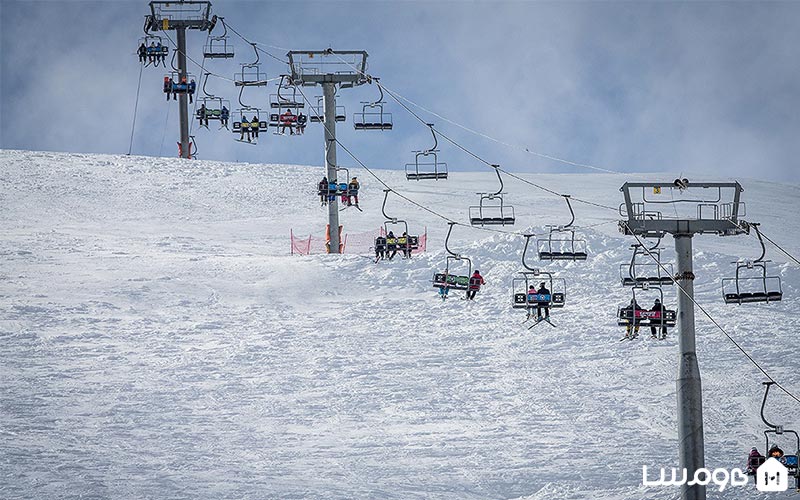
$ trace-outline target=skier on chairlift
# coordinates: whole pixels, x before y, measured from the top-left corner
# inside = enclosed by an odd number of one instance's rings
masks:
[[[387,246],[386,255],[389,260],[393,259],[397,252],[397,239],[392,230],[388,232],[386,239],[387,239]]]
[[[304,132],[307,122],[307,116],[301,112],[297,115],[296,123],[297,133],[300,135],[304,134]]]
[[[198,110],[198,116],[200,120],[200,125],[206,127],[207,129],[209,124],[208,111],[206,107],[204,102]]]
[[[251,142],[251,133],[250,128],[251,130],[250,123],[246,119],[243,114],[241,117],[241,130],[240,141],[244,141],[245,133],[247,134],[247,142]]]
[[[255,139],[258,139],[259,134],[260,122],[259,117],[255,115],[254,115],[250,123],[250,129]]]
[[[666,339],[667,331],[667,327],[664,322],[665,312],[665,308],[661,302],[660,299],[656,298],[650,312],[660,312],[659,316],[661,324],[660,334],[657,334],[657,326],[653,325],[650,327],[651,331],[651,337],[655,339],[662,340]],[[651,323],[653,322],[651,319]]]
[[[163,51],[163,47],[160,40],[156,46],[157,53],[156,56],[156,61],[161,63],[164,67],[165,66],[165,62],[166,56],[165,52]]]
[[[386,253],[387,243],[387,238],[381,235],[376,238],[375,245],[375,261],[376,263],[384,258]]]
[[[401,242],[403,254],[403,258],[411,258],[412,251],[410,238],[407,232],[405,230],[401,237]]]
[[[166,95],[166,100],[169,101],[170,95],[172,91],[173,87],[173,81],[171,77],[169,76],[165,76],[164,78],[163,85],[163,89]]]
[[[356,208],[359,207],[358,200],[358,192],[360,185],[356,177],[354,176],[348,185],[347,206],[351,206],[354,198]]]
[[[322,180],[318,183],[318,193],[320,197],[320,201],[322,206],[326,206],[328,201],[329,187],[329,183],[326,176],[323,176]]]
[[[467,300],[474,300],[475,296],[480,289],[481,285],[485,285],[485,280],[480,274],[479,270],[475,270],[471,277],[469,279],[468,286],[468,290],[466,296]]]
[[[746,471],[747,475],[755,475],[757,469],[763,464],[766,459],[764,456],[759,453],[756,447],[752,447],[748,457]]]
[[[220,114],[220,119],[221,125],[227,129],[228,128],[229,112],[228,108],[227,107],[223,105]]]
[[[156,65],[157,65],[157,56],[158,58],[157,51],[160,50],[156,47],[155,42],[151,42],[151,44],[149,48],[149,63]]]
[[[439,288],[439,294],[442,301],[445,301],[448,295],[450,289],[450,285],[448,281],[448,273],[449,272],[445,271],[443,279],[443,286]]]
[[[142,42],[137,51],[139,59],[139,62],[143,64],[146,63],[147,56],[146,58],[147,49],[146,46],[144,42]]]
[[[280,133],[285,134],[286,128],[289,127],[290,135],[294,135],[294,127],[296,120],[296,116],[288,108],[284,113],[280,115],[279,119],[281,123],[280,129]]]
[[[637,303],[633,297],[630,303],[624,310],[631,310],[631,322],[626,325],[626,334],[624,338],[629,339],[637,338],[639,330],[639,320],[636,316],[636,312],[644,310]],[[633,326],[633,334],[631,332]]]
[[[779,448],[776,444],[773,444],[771,448],[769,449],[768,454],[769,457],[778,459],[783,458],[784,454],[783,450]]]
[[[549,302],[542,302],[537,304],[537,321],[545,320],[549,320],[550,312],[549,313],[550,307]],[[546,282],[542,282],[539,284],[539,288],[536,292],[537,295],[550,295],[551,291],[546,287]],[[544,311],[544,316],[541,315]]]

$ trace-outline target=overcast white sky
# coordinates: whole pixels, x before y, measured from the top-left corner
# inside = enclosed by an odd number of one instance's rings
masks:
[[[529,2],[247,1],[214,1],[213,11],[244,35],[281,58],[286,52],[268,46],[298,49],[364,49],[370,53],[370,72],[401,94],[453,120],[507,142],[573,161],[626,172],[669,171],[725,177],[751,177],[800,182],[800,65],[800,2]],[[1,1],[0,13],[0,147],[40,150],[127,153],[139,73],[135,52],[149,5],[144,1]],[[391,133],[353,131],[351,118],[359,102],[376,96],[374,85],[341,91],[341,102],[347,106],[348,122],[338,124],[339,138],[371,167],[400,168],[413,158],[411,150],[429,147],[430,133],[390,99],[396,127]],[[195,130],[201,158],[272,163],[323,164],[322,126],[312,124],[303,138],[268,135],[257,147],[236,143],[226,130]],[[135,154],[175,156],[178,135],[177,104],[166,102],[161,91],[162,69],[144,68],[133,150]],[[444,130],[491,161],[515,171],[583,172],[588,171],[504,147],[427,116]],[[238,56],[234,62],[207,61],[207,69],[231,79],[240,62],[252,61],[252,51],[233,34]],[[442,158],[454,169],[484,169],[473,159],[447,144],[441,144]],[[208,90],[236,102],[238,92],[228,80],[211,78]],[[189,32],[189,54],[200,62],[206,33]],[[266,106],[270,90],[248,89],[246,102]],[[286,67],[262,55],[263,69],[271,78],[287,71]],[[340,164],[356,163],[340,151]]]

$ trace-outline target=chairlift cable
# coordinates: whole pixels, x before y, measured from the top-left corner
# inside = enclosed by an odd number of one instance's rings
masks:
[[[800,261],[779,245],[765,234],[761,231],[761,236],[768,241],[779,250],[797,264],[800,265]]]
[[[529,154],[542,158],[578,167],[600,171],[606,173],[621,174],[625,173],[585,163],[576,162],[562,158],[531,150],[529,147],[508,143],[463,125],[439,114],[409,99],[378,83],[379,87],[389,93],[399,102],[400,99],[419,109],[468,132],[507,147],[523,151]],[[365,78],[369,76],[336,54],[334,53],[342,62],[352,67]]]
[[[417,207],[448,222],[461,226],[468,227],[485,231],[517,236],[521,236],[520,233],[489,228],[479,227],[474,227],[469,224],[456,221],[412,199],[397,191],[388,184],[382,179],[359,158],[344,144],[336,137],[335,142],[355,161],[366,171],[388,190],[394,193],[400,198]],[[327,129],[327,124],[322,120],[322,116],[314,106],[311,106],[311,102],[301,87],[297,87],[298,91],[309,106],[314,114]]]
[[[200,99],[196,98],[194,100],[194,107],[191,115],[189,127],[189,135],[191,136],[193,128],[194,123],[194,119],[191,119],[196,115],[197,109],[197,105]],[[200,74],[206,74],[204,66],[206,61],[205,50],[202,61],[201,69]],[[211,35],[210,30],[207,34],[206,43],[207,45]],[[203,92],[205,93],[205,82],[204,84]],[[206,76],[206,83],[209,76]]]
[[[278,61],[283,63],[288,64],[288,61],[272,54],[265,50],[259,47],[257,42],[253,42],[246,38],[235,29],[223,20],[223,26],[229,29],[247,43],[253,46],[256,51],[260,51],[272,58]]]
[[[759,228],[758,232],[761,236],[769,242],[790,259],[796,263],[796,264],[800,265],[800,261],[786,250],[778,244],[762,231]],[[739,229],[744,229],[742,225],[733,221],[729,219],[729,221]]]
[[[171,106],[166,106],[167,110],[166,115],[164,129],[162,134],[162,138],[159,150],[159,156],[163,156],[163,150],[164,142],[167,132],[167,128],[169,116],[171,108]]]
[[[210,75],[215,77],[235,84],[236,80],[213,72],[207,71]],[[188,54],[184,54],[188,60],[194,64],[202,69],[204,65],[198,62]],[[177,45],[165,31],[163,34],[173,45],[177,47]],[[280,79],[280,77],[265,80],[265,82],[270,82],[275,81]],[[177,48],[173,49],[177,52]]]
[[[670,274],[668,269],[661,263],[653,253],[633,231],[628,227],[629,230],[636,239],[639,244],[641,244],[648,256],[652,258],[656,263],[670,278],[680,291],[688,297],[703,313],[734,345],[754,366],[779,388],[797,402],[800,403],[800,398],[780,384],[728,333],[704,307],[688,294],[677,280]],[[627,228],[627,222],[622,222]]]
[[[138,104],[140,92],[142,76],[142,71],[145,64],[140,64],[140,69],[137,87],[133,119],[131,130],[130,142],[129,147],[128,155],[131,155],[134,138],[135,126],[138,109]]]
[[[375,82],[381,91],[386,90],[393,98],[399,104],[418,120],[422,123],[431,128],[435,141],[437,140],[435,127],[428,123],[399,99],[399,95],[386,88],[376,78]],[[494,168],[496,166],[469,150],[453,140],[444,134],[439,129],[438,133],[452,144],[487,165]],[[562,194],[550,189],[522,178],[498,167],[498,169],[510,176],[552,194],[559,196],[563,196]],[[385,187],[389,188],[389,186],[370,170],[358,159],[337,139],[337,143],[355,160],[361,164],[370,174],[381,182]],[[617,212],[617,208],[608,206],[577,198],[572,198],[576,201],[593,206],[604,208]],[[354,69],[358,73],[365,77],[370,76],[365,74],[360,70],[334,52],[333,55],[340,59],[340,61]],[[483,230],[503,233],[508,234],[520,234],[511,232],[482,227],[476,227]],[[252,43],[232,27],[231,30],[248,43]],[[310,101],[302,90],[300,91],[308,105],[313,108]],[[314,108],[314,113],[321,122],[321,116]],[[622,173],[612,171],[604,170],[610,173]],[[407,198],[403,198],[410,202],[417,204]],[[450,221],[452,219],[442,216],[446,220]],[[260,49],[269,55],[272,55],[262,49]],[[414,105],[414,103],[406,99],[405,100]],[[423,110],[425,109],[420,106],[416,106]]]
[[[439,135],[455,146],[474,158],[490,167],[495,168],[494,164],[488,161],[454,140],[440,130],[435,130]],[[556,196],[563,197],[563,194],[551,189],[523,178],[497,166],[496,168],[505,173],[511,177],[526,183]],[[412,110],[389,91],[389,94],[407,111],[419,121],[429,126],[434,130],[433,125],[428,124],[425,120]],[[573,197],[574,200],[583,203],[593,206],[604,208],[618,212],[617,208]],[[380,82],[376,82],[377,85],[382,86]]]

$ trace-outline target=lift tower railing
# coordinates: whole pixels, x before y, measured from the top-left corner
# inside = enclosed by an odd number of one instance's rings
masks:
[[[369,82],[366,71],[367,51],[335,51],[331,48],[320,51],[291,51],[287,53],[293,85],[312,86],[322,85],[324,99],[325,157],[328,182],[337,182],[336,99],[337,89],[351,88]],[[340,253],[338,200],[334,197],[328,204],[329,241],[329,253]]]
[[[188,77],[186,58],[186,29],[193,29],[210,32],[216,24],[216,17],[211,18],[211,5],[210,1],[190,0],[154,0],[149,3],[151,13],[147,17],[145,25],[145,32],[174,30],[176,32],[177,40],[179,82]],[[191,158],[189,128],[188,93],[179,93],[180,134],[180,157],[185,158]]]
[[[678,311],[679,361],[677,380],[679,456],[680,467],[687,470],[687,477],[691,480],[696,472],[705,467],[702,406],[702,387],[696,352],[695,335],[692,248],[692,239],[695,234],[739,235],[750,231],[747,222],[739,218],[745,210],[741,200],[742,186],[737,182],[718,183],[702,182],[695,183],[680,179],[673,182],[625,183],[621,188],[625,201],[620,207],[620,214],[628,219],[619,222],[620,229],[624,234],[645,237],[661,237],[668,232],[674,237],[677,256]],[[706,486],[698,484],[693,485],[683,484],[680,497],[684,500],[706,500]],[[670,209],[662,212],[662,206]]]

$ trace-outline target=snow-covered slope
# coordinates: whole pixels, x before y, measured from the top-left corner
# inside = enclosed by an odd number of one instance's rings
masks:
[[[363,256],[289,256],[289,233],[322,235],[326,217],[313,192],[322,168],[92,155],[0,151],[0,311],[0,498],[672,498],[678,491],[641,487],[641,466],[677,466],[674,333],[665,341],[621,342],[614,312],[630,295],[618,284],[618,265],[628,260],[630,240],[617,232],[614,212],[576,203],[577,225],[598,225],[583,231],[592,255],[586,262],[546,264],[568,280],[568,306],[552,314],[556,329],[541,325],[529,332],[522,324],[523,313],[510,309],[510,280],[520,268],[521,237],[455,227],[451,247],[473,259],[488,281],[475,302],[438,300],[429,278],[444,262],[443,241],[447,227],[441,219],[392,197],[387,211],[408,220],[413,229],[429,228],[429,252],[412,260],[375,263]],[[799,269],[774,251],[771,255],[784,282],[785,301],[772,305],[725,306],[720,299],[719,280],[732,272],[730,261],[759,254],[755,238],[695,238],[698,301],[776,378],[797,393]],[[750,446],[763,447],[759,415],[762,376],[706,318],[698,314],[698,349],[704,386],[706,453],[708,467],[740,467]],[[401,172],[377,171],[392,187],[439,212],[463,222],[476,194],[495,185],[491,173],[453,173],[448,181],[407,182]],[[748,220],[761,220],[763,230],[795,253],[800,248],[798,187],[745,180]],[[516,207],[519,231],[568,221],[567,209],[559,199],[518,182],[507,181],[508,201]],[[618,188],[630,175],[525,175],[553,189],[615,207],[622,201]],[[362,212],[341,212],[345,231],[375,230],[381,223],[382,186],[363,171],[352,171],[362,182]],[[798,427],[797,405],[778,391],[768,411],[774,420]],[[750,488],[709,494],[710,498],[752,498]],[[668,303],[675,304],[674,290],[667,290]]]

